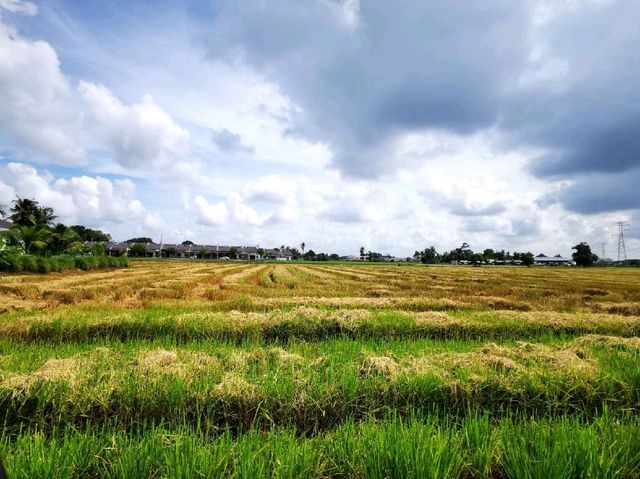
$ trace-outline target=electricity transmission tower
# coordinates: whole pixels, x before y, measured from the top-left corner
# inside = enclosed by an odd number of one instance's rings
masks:
[[[625,221],[619,221],[614,224],[618,227],[618,261],[622,260],[626,260],[626,251],[624,239],[624,230],[629,228],[629,223]]]

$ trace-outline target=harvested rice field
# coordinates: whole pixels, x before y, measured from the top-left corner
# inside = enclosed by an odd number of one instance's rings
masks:
[[[128,269],[55,273],[47,275],[0,275],[0,455],[11,478],[246,478],[634,478],[640,476],[640,275],[638,269],[427,266],[410,264],[260,263],[132,260]]]

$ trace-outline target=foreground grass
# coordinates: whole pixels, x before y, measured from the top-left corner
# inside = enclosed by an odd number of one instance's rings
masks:
[[[260,264],[143,261],[121,271],[0,276],[0,453],[13,477],[83,478],[88,477],[349,477],[562,478],[639,477],[640,451],[640,278],[635,270],[604,270],[288,264]]]
[[[214,437],[195,433],[189,428],[177,431],[154,426],[133,434],[97,428],[82,432],[66,430],[50,437],[37,432],[25,433],[16,441],[6,439],[0,440],[0,450],[12,478],[54,478],[58,479],[96,477],[125,478],[262,477],[285,478],[327,478],[331,477],[386,478],[632,478],[640,474],[640,425],[634,416],[622,420],[603,417],[589,424],[574,418],[525,422],[508,418],[493,423],[486,414],[466,417],[457,423],[433,417],[347,423],[326,435],[302,439],[292,429],[276,430],[266,433],[252,429],[237,437],[226,431]]]
[[[71,424],[81,429],[90,423],[122,429],[133,429],[154,423],[176,428],[185,422],[197,423],[207,431],[259,429],[293,427],[305,435],[328,431],[348,421],[382,417],[390,413],[406,416],[433,411],[460,416],[471,410],[486,410],[497,416],[512,415],[547,417],[570,415],[597,417],[605,407],[614,413],[636,411],[640,402],[640,342],[635,338],[591,335],[563,340],[551,335],[536,343],[513,341],[497,343],[423,340],[417,341],[375,339],[364,341],[345,339],[312,343],[297,340],[282,347],[260,343],[193,342],[176,347],[162,341],[90,344],[70,343],[56,346],[20,345],[5,341],[0,342],[2,354],[0,409],[6,433],[28,426],[47,432]]]

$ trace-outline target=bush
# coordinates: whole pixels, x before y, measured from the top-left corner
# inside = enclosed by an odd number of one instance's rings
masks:
[[[19,261],[20,267],[19,271],[30,272],[37,272],[37,265],[36,258],[31,255],[24,255],[19,257]]]
[[[127,257],[90,256],[82,257],[76,257],[65,255],[48,257],[38,257],[31,255],[24,255],[17,249],[8,247],[0,251],[0,272],[21,272],[46,274],[52,272],[58,272],[70,269],[77,268],[86,271],[98,268],[113,268],[128,267]]]
[[[18,272],[21,270],[20,259],[21,252],[18,248],[12,247],[6,247],[0,251],[0,271],[13,272]]]
[[[36,259],[36,264],[37,272],[41,274],[48,274],[51,270],[51,263],[54,263],[54,261],[51,261],[46,258],[40,257]]]

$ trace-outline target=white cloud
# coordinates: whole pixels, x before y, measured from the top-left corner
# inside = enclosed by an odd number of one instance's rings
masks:
[[[201,195],[197,195],[194,201],[197,220],[199,224],[214,226],[226,223],[228,219],[228,213],[227,208],[224,202],[213,204],[209,204],[207,200]]]
[[[3,9],[10,11],[10,12],[23,14],[31,16],[36,15],[38,11],[37,5],[32,2],[28,1],[18,0],[0,0],[0,10]]]
[[[64,164],[78,164],[85,161],[84,149],[74,134],[77,124],[77,116],[69,106],[69,84],[60,69],[60,62],[55,51],[46,41],[31,41],[22,37],[13,29],[0,21],[0,129],[7,133],[9,145],[20,148],[38,161],[58,162]]]
[[[81,223],[90,227],[105,224],[120,224],[145,222],[147,226],[162,225],[160,214],[148,212],[136,195],[134,183],[127,179],[113,181],[99,176],[95,177],[83,176],[68,178],[51,179],[48,174],[40,174],[34,167],[21,163],[9,163],[0,169],[0,203],[10,203],[17,196],[36,199],[42,204],[53,208],[59,221],[69,224]]]
[[[295,202],[298,189],[298,183],[291,181],[287,181],[276,175],[269,175],[264,177],[259,178],[244,185],[241,191],[242,198],[247,201],[260,201],[277,204],[291,204]]]
[[[84,99],[91,113],[91,119],[97,128],[96,132],[103,140],[116,161],[125,166],[143,169],[161,165],[168,166],[171,161],[181,160],[183,155],[187,154],[190,135],[188,131],[177,125],[170,115],[158,106],[150,95],[145,95],[140,102],[126,105],[104,86],[82,81],[78,85],[78,90]]]

